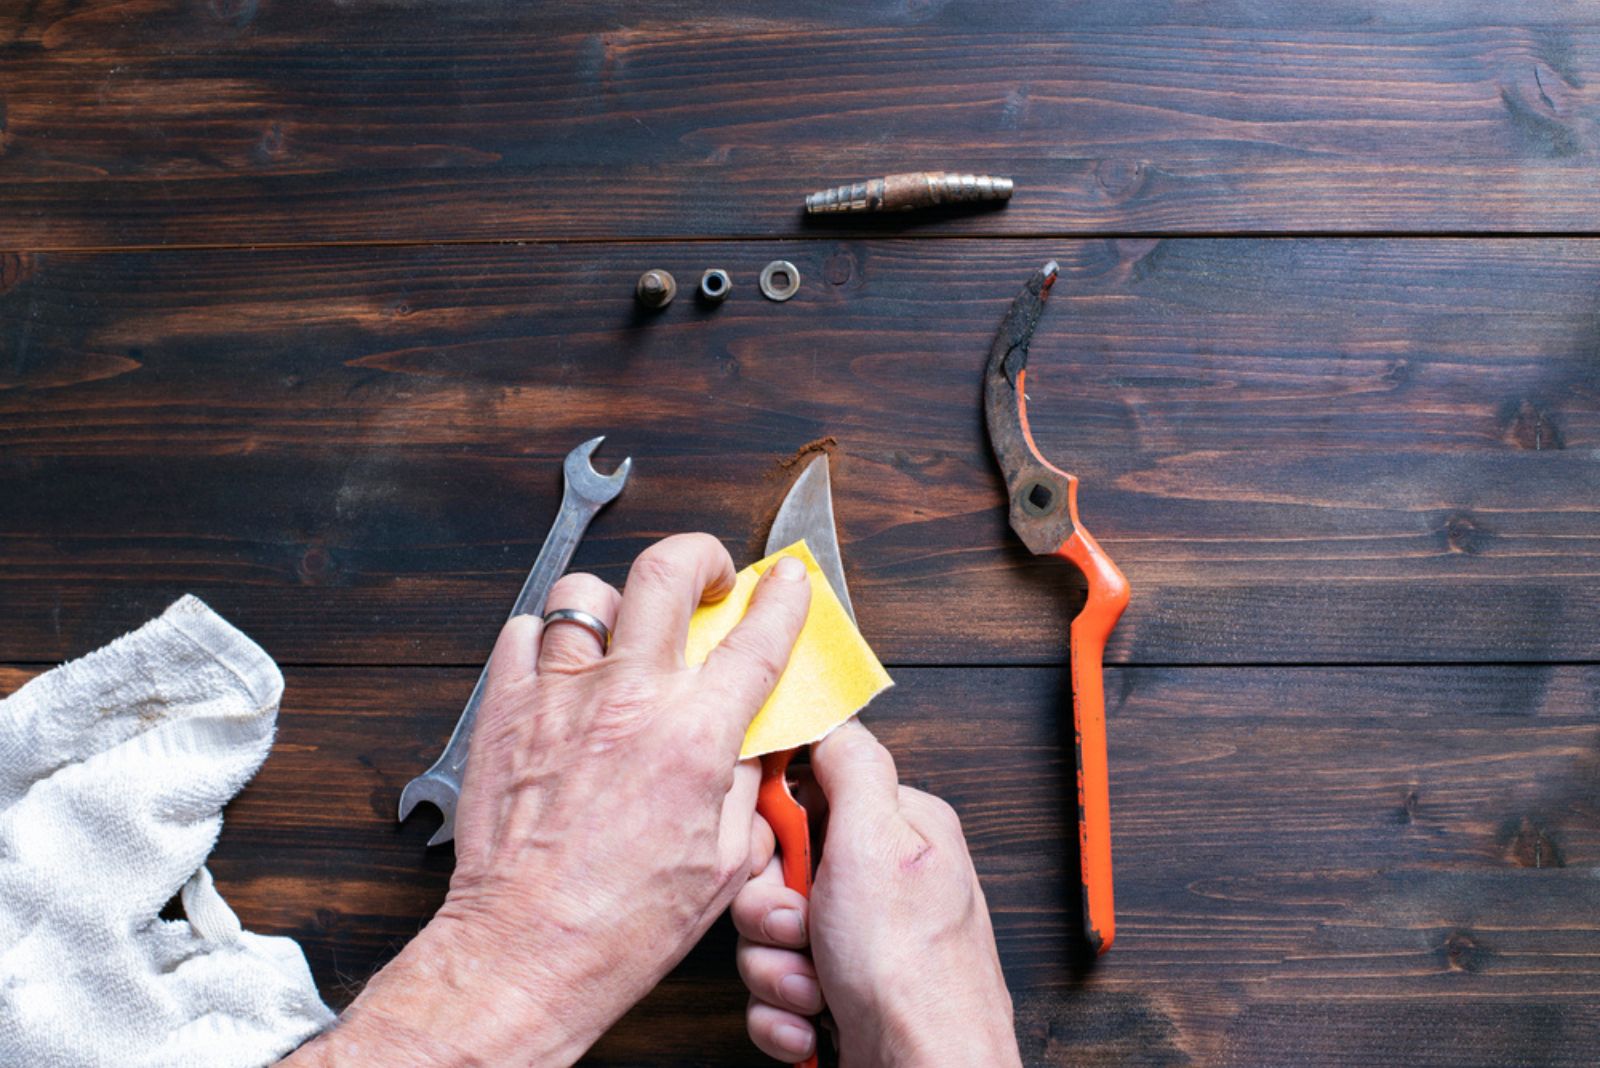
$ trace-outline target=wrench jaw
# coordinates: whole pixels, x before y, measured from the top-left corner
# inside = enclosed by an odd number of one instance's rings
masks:
[[[564,474],[567,486],[578,498],[596,505],[604,505],[619,495],[627,481],[631,468],[631,457],[624,459],[610,475],[603,475],[593,466],[592,456],[606,437],[601,435],[582,443],[570,452],[564,462]]]
[[[398,809],[398,820],[403,823],[420,803],[434,804],[443,817],[442,823],[426,844],[432,846],[452,841],[454,836],[454,817],[459,794],[459,787],[435,771],[431,770],[413,779],[405,786],[400,797]]]

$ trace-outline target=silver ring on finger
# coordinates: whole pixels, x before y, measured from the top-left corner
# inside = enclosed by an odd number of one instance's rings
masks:
[[[543,617],[544,626],[548,627],[557,623],[568,623],[580,626],[592,633],[599,641],[602,652],[608,649],[611,635],[609,627],[598,617],[581,609],[561,608],[547,612]]]

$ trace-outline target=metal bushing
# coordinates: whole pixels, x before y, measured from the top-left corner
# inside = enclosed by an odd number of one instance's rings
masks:
[[[775,260],[768,264],[762,271],[759,278],[759,284],[761,291],[768,299],[779,302],[787,301],[797,293],[800,285],[800,274],[793,264],[787,261]]]
[[[703,302],[714,305],[719,304],[727,297],[731,288],[731,279],[724,269],[707,269],[701,276],[698,288],[698,295]]]
[[[664,308],[675,298],[677,291],[675,279],[669,272],[659,269],[652,269],[641,275],[636,286],[636,298],[641,305],[654,309]]]

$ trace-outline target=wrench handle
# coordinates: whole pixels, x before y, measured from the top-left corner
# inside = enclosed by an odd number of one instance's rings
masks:
[[[519,615],[542,615],[551,589],[556,581],[567,569],[578,545],[600,506],[590,504],[580,499],[569,483],[565,486],[561,508],[508,616],[508,620]],[[486,662],[443,753],[433,767],[448,770],[459,779],[467,763],[471,736],[488,677],[490,665]]]
[[[1129,600],[1129,586],[1124,576],[1087,531],[1078,526],[1056,553],[1076,565],[1087,579],[1088,595],[1084,608],[1072,622],[1069,633],[1085,935],[1097,956],[1111,947],[1115,934],[1109,789],[1103,673],[1103,653],[1107,641]]]
[[[785,750],[764,755],[761,759],[762,777],[758,794],[757,811],[772,828],[778,848],[785,885],[809,899],[812,887],[812,869],[810,831],[806,808],[792,795],[787,776],[788,766],[798,750]],[[814,1052],[810,1057],[799,1063],[802,1068],[817,1068],[817,1056]],[[822,1031],[818,1027],[817,1040],[820,1044]]]

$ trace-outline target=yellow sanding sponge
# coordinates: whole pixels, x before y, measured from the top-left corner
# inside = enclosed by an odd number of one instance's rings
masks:
[[[719,602],[702,606],[691,617],[685,656],[691,666],[699,665],[744,615],[759,577],[781,557],[792,556],[805,562],[812,593],[809,614],[786,667],[774,690],[753,721],[745,737],[741,760],[816,742],[865,707],[879,693],[894,684],[857,629],[803,540],[740,570],[733,592]]]

